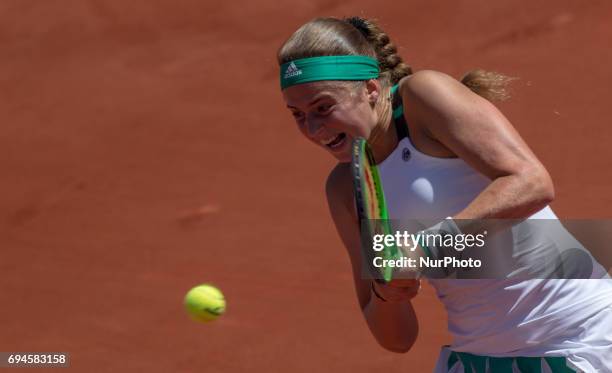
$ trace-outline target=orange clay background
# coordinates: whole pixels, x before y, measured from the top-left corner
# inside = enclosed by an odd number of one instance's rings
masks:
[[[348,259],[328,215],[322,184],[334,160],[301,137],[280,96],[275,51],[300,24],[318,15],[362,15],[376,18],[397,44],[404,59],[416,69],[437,69],[455,76],[479,67],[521,77],[514,85],[514,99],[499,106],[552,173],[558,196],[552,207],[562,217],[609,218],[612,153],[610,106],[612,95],[612,3],[606,0],[486,1],[322,1],[184,1],[4,0],[0,4],[0,351],[65,351],[71,353],[74,372],[373,372],[429,372],[433,367],[440,345],[451,341],[445,329],[445,313],[428,285],[415,301],[421,327],[418,343],[405,355],[382,350],[368,332],[354,298]],[[183,295],[191,286],[210,281],[223,289],[229,303],[226,316],[206,326],[190,321],[182,308]]]

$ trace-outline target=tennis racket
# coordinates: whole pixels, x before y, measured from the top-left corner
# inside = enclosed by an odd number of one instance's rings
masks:
[[[366,263],[372,274],[377,279],[383,279],[387,282],[391,281],[393,268],[389,266],[378,268],[374,267],[373,260],[378,256],[384,259],[395,259],[399,257],[396,245],[385,246],[383,250],[378,252],[373,250],[373,235],[378,234],[393,234],[389,221],[388,213],[382,185],[372,153],[367,142],[364,138],[356,138],[352,144],[352,169],[354,185],[354,194],[358,215],[364,253],[369,263]]]

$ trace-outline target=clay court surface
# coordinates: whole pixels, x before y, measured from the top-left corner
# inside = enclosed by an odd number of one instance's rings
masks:
[[[612,75],[612,2],[608,1],[337,1],[127,1],[5,0],[0,3],[0,259],[0,351],[63,351],[71,353],[73,370],[83,372],[367,372],[431,372],[441,344],[451,342],[445,328],[445,313],[428,285],[415,301],[422,331],[415,347],[405,355],[386,352],[372,339],[355,302],[347,257],[329,218],[323,192],[324,181],[333,159],[300,137],[280,96],[275,51],[300,24],[316,16],[364,15],[378,19],[413,69],[437,69],[458,77],[470,69],[485,68],[520,77],[514,86],[514,99],[499,106],[552,173],[558,196],[552,207],[561,217],[610,218],[612,166],[610,107]],[[210,281],[226,292],[228,313],[216,323],[201,326],[189,320],[182,307],[183,294],[193,285]]]

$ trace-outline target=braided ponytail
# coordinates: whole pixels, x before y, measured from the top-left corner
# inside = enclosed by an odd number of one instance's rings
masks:
[[[365,19],[361,17],[348,17],[343,20],[357,29],[361,33],[374,49],[381,71],[381,77],[392,85],[396,84],[404,77],[412,74],[412,69],[408,65],[404,63],[402,59],[397,52],[397,48],[390,40],[389,36],[376,25],[373,21]]]

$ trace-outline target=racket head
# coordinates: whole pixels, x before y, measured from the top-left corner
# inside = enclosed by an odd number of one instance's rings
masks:
[[[374,252],[372,244],[374,234],[392,234],[383,188],[376,164],[371,150],[365,138],[358,137],[352,142],[352,159],[351,163],[353,178],[355,202],[359,221],[364,253],[369,262],[368,267],[376,279],[383,279],[388,282],[392,279],[393,268],[386,266],[377,269],[373,266],[372,261],[377,255],[385,259],[395,259],[397,255],[397,246],[385,246],[381,252]]]

